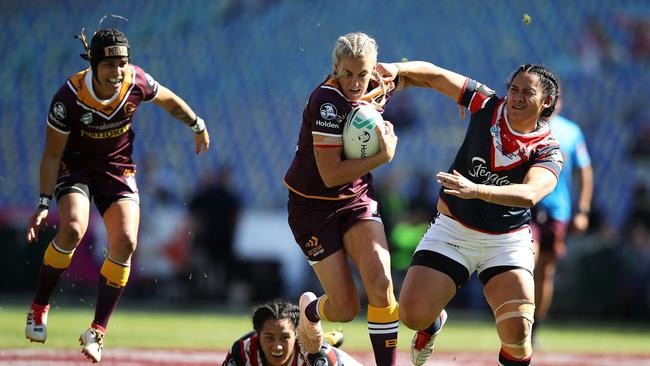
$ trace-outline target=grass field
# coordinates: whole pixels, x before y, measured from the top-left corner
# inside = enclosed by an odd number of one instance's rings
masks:
[[[112,318],[106,340],[107,347],[128,348],[226,350],[234,340],[252,328],[248,313],[234,314],[222,314],[205,311],[160,311],[138,308],[120,307]],[[543,352],[604,353],[650,354],[650,327],[635,327],[615,324],[597,325],[575,322],[568,324],[547,324],[540,336]],[[89,307],[67,307],[51,310],[48,325],[48,339],[46,345],[32,344],[25,340],[23,332],[26,308],[0,304],[0,349],[44,347],[51,349],[69,349],[78,347],[76,340],[81,332],[88,326],[93,316],[93,310]],[[437,346],[438,351],[493,352],[500,347],[493,323],[489,321],[466,320],[452,312]],[[365,322],[360,318],[356,321],[345,324],[324,324],[325,329],[341,327],[346,335],[345,349],[363,351],[370,349]],[[408,349],[413,332],[402,326],[400,330],[399,347],[402,351]]]

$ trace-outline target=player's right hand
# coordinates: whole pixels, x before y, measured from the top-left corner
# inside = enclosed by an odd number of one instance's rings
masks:
[[[396,151],[397,142],[398,138],[395,134],[393,124],[388,121],[384,121],[384,129],[377,125],[375,128],[379,138],[380,146],[380,150],[379,154],[383,154],[385,158],[385,163],[390,162],[393,158]]]
[[[196,149],[196,153],[197,155],[201,153],[202,152],[206,153],[208,149],[210,144],[210,139],[207,127],[200,133],[195,133],[194,136],[195,143]]]
[[[30,223],[27,234],[27,238],[28,242],[37,241],[39,232],[44,224],[46,223],[46,219],[48,215],[49,210],[45,208],[39,207],[31,217]]]
[[[385,82],[389,82],[393,81],[397,77],[399,70],[398,66],[393,63],[377,63],[376,70],[383,80]]]

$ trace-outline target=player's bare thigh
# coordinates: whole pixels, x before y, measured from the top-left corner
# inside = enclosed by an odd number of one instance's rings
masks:
[[[326,304],[325,312],[329,320],[337,322],[345,322],[350,321],[356,316],[360,309],[360,301],[357,290],[348,263],[348,259],[345,251],[341,249],[312,266],[322,286],[329,298]]]
[[[108,255],[113,259],[122,263],[129,263],[132,255],[137,245],[137,239],[140,216],[140,211],[139,204],[135,201],[131,199],[122,199],[113,203],[106,211],[103,216],[103,220],[105,225],[108,237],[109,251]]]
[[[410,328],[419,330],[424,329],[430,326],[443,309],[456,293],[456,286],[451,277],[435,269],[426,266],[414,265],[409,268],[403,283],[399,297],[399,301],[400,305],[399,310],[401,321]]]
[[[530,272],[523,269],[515,269],[498,274],[489,280],[484,287],[484,293],[488,302],[493,308],[502,304],[503,302],[514,299],[534,300],[534,286],[533,277]]]
[[[390,254],[388,248],[383,225],[381,222],[369,219],[365,219],[358,222],[348,229],[343,238],[344,247],[350,257],[355,264],[360,274],[370,304],[376,307],[385,307],[389,306],[395,302],[390,271]]]
[[[89,220],[90,202],[87,196],[82,193],[73,191],[60,197],[57,202],[57,209],[60,220],[59,230],[56,235],[55,239],[57,246],[65,250],[73,250],[79,243],[85,234],[87,230]]]

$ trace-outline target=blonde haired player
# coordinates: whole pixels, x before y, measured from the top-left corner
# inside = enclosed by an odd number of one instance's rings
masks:
[[[358,159],[344,159],[342,133],[346,117],[355,106],[361,103],[373,105],[381,112],[393,93],[408,85],[427,86],[418,84],[408,76],[395,77],[386,70],[396,67],[377,62],[378,48],[376,41],[365,33],[357,32],[339,37],[332,52],[332,71],[312,92],[304,109],[295,157],[285,176],[284,182],[289,191],[288,208],[288,220],[295,239],[315,272],[325,293],[318,297],[312,292],[303,293],[299,302],[301,319],[298,333],[300,340],[307,350],[316,350],[322,339],[321,319],[337,322],[349,322],[359,313],[361,305],[348,260],[358,269],[368,301],[367,312],[368,331],[377,366],[395,365],[398,330],[398,312],[390,270],[390,256],[370,173],[375,168],[391,161],[395,153],[397,138],[390,122],[385,121],[386,129],[376,129],[380,140],[380,151],[375,155]]]

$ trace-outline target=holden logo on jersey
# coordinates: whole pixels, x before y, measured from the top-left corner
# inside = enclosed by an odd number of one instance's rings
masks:
[[[88,125],[92,123],[93,119],[92,113],[90,112],[86,112],[80,119],[80,120],[83,124]]]
[[[52,108],[52,114],[54,118],[60,121],[66,118],[66,110],[64,104],[60,102],[55,102]]]
[[[328,364],[327,360],[325,358],[321,357],[314,361],[313,364],[315,366],[327,366]]]
[[[329,103],[324,103],[320,108],[320,114],[323,119],[328,120],[332,120],[336,117],[338,112],[336,108],[333,104]]]

